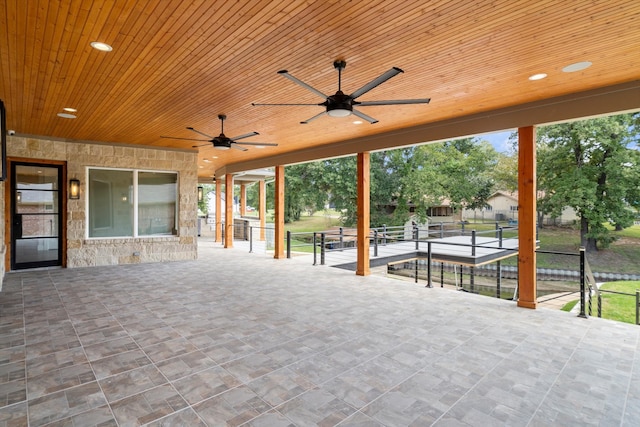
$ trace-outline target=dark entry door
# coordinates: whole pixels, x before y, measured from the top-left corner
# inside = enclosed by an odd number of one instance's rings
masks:
[[[11,225],[11,270],[61,265],[61,201],[62,165],[46,165],[34,163],[11,163],[11,188],[12,194]]]

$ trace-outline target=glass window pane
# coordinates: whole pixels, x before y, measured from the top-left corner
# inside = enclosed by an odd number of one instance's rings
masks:
[[[133,171],[127,171],[90,169],[89,174],[89,237],[129,237],[133,235],[133,202],[132,198],[133,180]]]
[[[39,166],[20,165],[16,167],[16,187],[18,190],[25,189],[53,190],[58,190],[58,169]]]
[[[52,237],[59,236],[58,223],[58,215],[33,215],[23,214],[21,217],[22,228],[21,226],[21,238],[36,237]]]
[[[46,191],[26,189],[19,190],[16,204],[16,213],[23,214],[43,214],[58,213],[58,198],[59,192],[55,191]]]
[[[20,259],[23,262],[37,262],[50,261],[58,259],[58,238],[40,238],[38,239],[34,239],[16,240],[16,257]]]
[[[172,235],[176,234],[177,181],[177,173],[146,172],[138,172],[138,235]]]

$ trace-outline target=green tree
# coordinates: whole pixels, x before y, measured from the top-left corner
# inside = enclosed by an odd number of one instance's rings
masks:
[[[320,162],[307,163],[287,166],[285,170],[285,222],[289,222],[299,220],[303,211],[310,215],[319,210],[323,209],[327,201],[328,196],[323,175],[324,171],[323,166]]]
[[[251,184],[246,187],[246,195],[247,205],[253,207],[257,209],[259,208],[259,185],[256,181],[256,183]]]
[[[490,144],[472,138],[443,143],[419,146],[381,152],[372,153],[370,174],[371,178],[371,225],[375,227],[383,224],[392,225],[402,225],[409,218],[411,206],[420,220],[425,220],[428,208],[440,203],[444,199],[449,199],[455,208],[467,207],[472,208],[484,206],[493,189],[493,179],[490,174],[497,161],[497,154]],[[356,171],[355,156],[325,161],[325,176],[326,188],[330,189],[332,203],[343,212],[343,223],[348,226],[356,224]]]
[[[448,198],[456,209],[464,207],[475,208],[484,206],[493,189],[493,179],[490,173],[497,163],[497,154],[490,144],[476,139],[464,139],[449,142],[371,153],[370,162],[370,224],[374,227],[384,225],[402,225],[408,220],[411,206],[422,221],[426,219],[427,209]],[[355,226],[357,218],[356,155],[295,166],[287,167],[285,196],[289,218],[295,220],[306,207],[317,209],[328,200],[341,214],[342,225]]]
[[[491,174],[497,163],[498,155],[494,148],[487,142],[472,138],[456,140],[419,146],[413,151],[411,159],[411,168],[404,178],[405,190],[403,197],[411,202],[415,207],[416,213],[421,221],[425,219],[428,208],[448,199],[455,211],[464,208],[474,209],[486,206],[488,197],[492,194],[494,186],[494,180]]]
[[[371,153],[371,166],[370,170],[371,184],[370,205],[371,203],[370,222],[373,227],[378,227],[384,225],[394,226],[404,224],[409,217],[409,203],[404,195],[405,187],[404,176],[411,170],[414,147]]]
[[[545,193],[539,202],[539,210],[557,217],[564,207],[570,207],[575,210],[580,220],[581,245],[592,251],[607,247],[615,239],[604,224],[609,223],[620,229],[632,225],[635,214],[634,210],[640,205],[640,196],[638,188],[640,184],[640,159],[638,149],[638,114],[626,114],[560,124],[542,127],[538,130],[537,172],[539,189]]]
[[[403,191],[403,176],[410,168],[411,149],[402,149],[371,153],[370,158],[370,226],[375,227],[385,225],[402,225],[408,216],[408,206],[402,197]],[[341,212],[341,220],[344,225],[349,227],[357,225],[357,175],[356,155],[322,161],[323,179],[323,185],[317,187],[324,190],[329,196],[330,203]]]
[[[517,191],[518,187],[518,158],[516,149],[506,153],[498,153],[496,163],[493,169],[490,173],[491,178],[494,183],[495,190],[503,190],[511,192]]]
[[[326,160],[319,162],[323,171],[322,176],[322,183],[315,191],[323,191],[327,194],[329,202],[335,209],[341,212],[341,220],[344,226],[354,226],[357,221],[356,211],[357,207],[356,168],[356,157],[353,156],[339,158]]]

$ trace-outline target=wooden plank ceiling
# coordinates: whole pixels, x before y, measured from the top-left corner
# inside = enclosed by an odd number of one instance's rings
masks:
[[[0,12],[4,17],[0,32],[0,97],[7,106],[9,128],[20,134],[79,140],[192,149],[191,141],[164,139],[159,136],[198,137],[188,126],[214,136],[221,132],[217,114],[226,113],[225,134],[232,137],[256,130],[261,135],[245,140],[280,144],[275,147],[220,151],[208,146],[199,149],[199,175],[203,180],[226,165],[465,115],[636,80],[640,77],[640,3],[636,0],[449,1],[399,0],[361,1],[220,0],[214,1],[152,0],[85,1],[74,0],[0,0]],[[304,126],[298,123],[322,111],[320,106],[257,107],[251,103],[318,103],[324,100],[275,72],[282,69],[329,96],[337,92],[338,74],[332,64],[337,58],[348,61],[342,77],[342,89],[349,94],[394,66],[406,71],[362,96],[361,101],[431,97],[430,105],[363,106],[359,110],[379,120],[377,124],[354,124],[355,117],[336,118],[324,116]],[[594,64],[584,71],[565,73],[561,68],[580,61],[590,61]],[[104,53],[89,47],[92,41],[107,42],[114,50]],[[76,120],[57,117],[64,107],[77,108]],[[530,81],[528,77],[536,73],[548,73],[546,80]]]

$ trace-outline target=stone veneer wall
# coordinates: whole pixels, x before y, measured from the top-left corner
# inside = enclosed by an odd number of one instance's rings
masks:
[[[78,178],[81,182],[80,200],[67,200],[67,268],[77,267],[186,260],[197,259],[197,153],[125,146],[60,141],[14,136],[7,139],[7,156],[33,159],[34,162],[50,160],[67,161],[67,179]],[[103,167],[178,172],[179,186],[179,209],[178,236],[171,236],[134,238],[112,238],[86,239],[86,188],[87,167]]]

